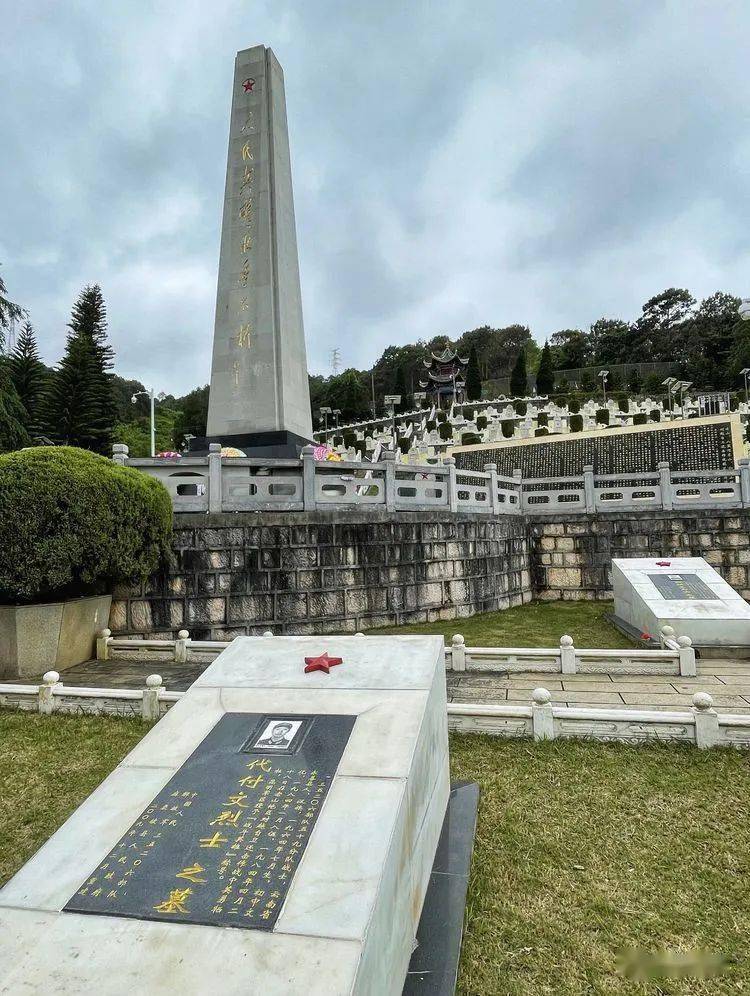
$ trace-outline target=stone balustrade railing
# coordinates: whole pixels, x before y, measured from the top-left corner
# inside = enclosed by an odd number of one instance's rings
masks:
[[[483,472],[459,470],[452,456],[437,464],[400,463],[395,452],[384,452],[382,459],[374,463],[354,461],[315,461],[313,446],[304,448],[301,459],[222,458],[219,445],[213,443],[208,456],[174,458],[129,458],[127,445],[114,444],[113,461],[139,469],[160,480],[169,491],[175,512],[303,511],[370,506],[389,511],[422,511],[434,509],[455,512],[503,513],[575,513],[651,509],[713,509],[750,507],[750,459],[742,457],[736,470],[673,471],[663,461],[653,473],[595,475],[592,467],[585,467],[582,475],[573,477],[522,479],[520,470],[510,478],[499,475],[495,464],[486,464]]]
[[[457,672],[529,672],[570,674],[591,673],[696,676],[696,655],[689,636],[676,637],[673,627],[665,626],[660,633],[660,649],[617,650],[576,648],[570,635],[562,635],[558,648],[499,648],[466,647],[462,634],[453,635],[451,645],[445,648],[446,670]],[[177,639],[152,640],[124,637],[113,637],[109,628],[99,632],[96,643],[97,660],[137,658],[170,659],[181,663],[208,654],[215,654],[231,645],[228,641],[192,641],[187,630],[180,630]],[[264,638],[272,638],[274,634],[268,631],[263,634]]]
[[[719,746],[750,749],[750,716],[716,713],[711,695],[701,691],[694,695],[692,709],[676,711],[607,709],[553,705],[551,692],[540,686],[532,691],[529,705],[505,704],[501,705],[448,703],[448,728],[465,733],[475,732],[510,737],[530,737],[537,741],[560,738],[582,738],[613,742],[638,743],[657,741],[685,742],[703,749]],[[106,715],[139,717],[146,722],[155,722],[186,693],[166,691],[159,674],[148,675],[144,689],[86,688],[63,685],[59,673],[51,671],[44,674],[41,684],[24,685],[0,684],[0,707],[43,714]]]

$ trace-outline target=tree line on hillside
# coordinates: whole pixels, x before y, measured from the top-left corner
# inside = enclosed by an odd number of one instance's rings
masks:
[[[313,412],[323,405],[341,409],[341,421],[364,419],[381,410],[384,395],[397,393],[403,397],[402,410],[413,407],[412,396],[425,372],[424,360],[448,347],[469,358],[466,393],[469,401],[498,392],[491,382],[508,378],[511,395],[526,395],[530,381],[539,395],[564,389],[566,380],[572,385],[574,377],[566,377],[566,371],[584,371],[575,379],[578,386],[590,392],[597,388],[597,368],[643,362],[674,363],[677,374],[702,389],[731,390],[741,386],[740,370],[750,365],[750,324],[738,318],[739,297],[719,291],[698,303],[688,290],[671,287],[646,301],[636,321],[601,317],[587,329],[563,329],[551,335],[540,350],[527,326],[516,324],[501,328],[481,326],[452,339],[444,335],[402,346],[388,346],[370,372],[351,369],[332,377],[312,376],[310,382]],[[661,391],[662,374],[642,379],[635,369],[621,385],[611,371],[608,383],[609,389],[626,388],[632,393]]]

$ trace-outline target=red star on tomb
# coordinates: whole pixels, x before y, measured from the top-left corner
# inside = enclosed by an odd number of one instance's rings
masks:
[[[671,566],[671,562],[669,561],[657,561],[655,566],[659,566],[666,567]]]
[[[254,86],[256,82],[254,78],[248,78],[243,81],[242,85],[245,92],[252,92]]]
[[[339,657],[331,657],[326,651],[323,654],[316,657],[305,657],[305,664],[304,673],[310,673],[316,671],[322,671],[328,674],[331,667],[342,664],[343,660]]]

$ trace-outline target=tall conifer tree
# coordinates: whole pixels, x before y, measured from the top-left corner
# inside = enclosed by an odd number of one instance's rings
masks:
[[[510,387],[511,395],[515,397],[525,397],[527,393],[527,381],[526,358],[524,347],[521,347],[510,377]]]
[[[27,431],[32,434],[40,431],[42,416],[42,402],[47,383],[47,371],[39,356],[35,334],[31,323],[27,321],[22,328],[15,348],[8,361],[9,372],[18,396],[26,411],[27,417],[24,422]]]
[[[467,366],[466,381],[466,395],[468,400],[472,401],[481,399],[482,385],[476,346],[472,345],[469,356],[469,361]]]
[[[536,381],[536,388],[537,394],[547,395],[554,390],[554,371],[549,343],[545,340],[545,344],[542,350],[539,367],[537,372]]]
[[[46,407],[46,419],[49,433],[62,443],[90,449],[105,454],[110,451],[114,404],[110,372],[113,364],[113,351],[107,341],[106,310],[99,285],[85,287],[73,307],[65,353],[52,379]]]

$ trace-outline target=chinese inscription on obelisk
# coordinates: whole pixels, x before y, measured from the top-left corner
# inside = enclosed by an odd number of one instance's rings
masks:
[[[283,72],[271,50],[261,45],[236,54],[217,297],[207,436],[222,442],[253,446],[272,434],[284,434],[292,441],[309,440],[312,434],[287,127]]]

